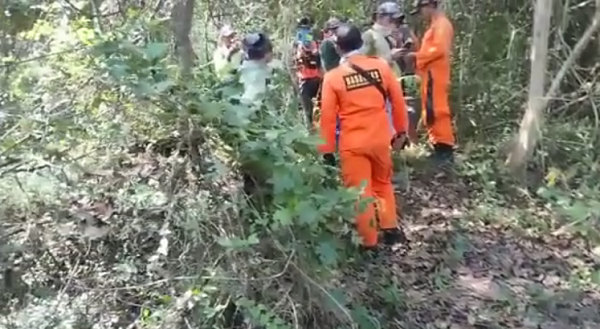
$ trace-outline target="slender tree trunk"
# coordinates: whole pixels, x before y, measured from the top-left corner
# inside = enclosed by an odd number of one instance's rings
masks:
[[[512,169],[516,171],[523,168],[523,165],[532,157],[534,149],[541,135],[541,128],[543,117],[544,95],[545,91],[549,33],[553,6],[548,4],[548,0],[537,0],[535,6],[534,15],[533,38],[531,48],[531,67],[527,108],[524,116],[521,122],[519,133],[512,150],[507,160],[507,165]]]
[[[553,79],[547,92],[544,97],[545,83],[545,70],[547,62],[548,42],[552,6],[548,6],[546,0],[537,0],[534,21],[534,33],[532,45],[532,57],[528,106],[521,123],[520,129],[512,150],[507,160],[508,168],[518,172],[530,159],[541,135],[541,126],[543,118],[543,111],[551,98],[555,97],[562,81],[568,72],[589,44],[600,28],[600,0],[595,0],[595,14],[591,22],[556,75]]]
[[[173,7],[171,13],[171,21],[176,44],[176,50],[181,62],[182,70],[182,74],[186,75],[190,73],[195,61],[196,56],[194,52],[190,38],[195,1],[193,0],[178,0],[176,4]]]

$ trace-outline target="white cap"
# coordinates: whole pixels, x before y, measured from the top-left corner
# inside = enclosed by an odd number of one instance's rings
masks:
[[[229,24],[225,25],[220,29],[219,34],[220,37],[229,37],[235,34],[236,32]]]

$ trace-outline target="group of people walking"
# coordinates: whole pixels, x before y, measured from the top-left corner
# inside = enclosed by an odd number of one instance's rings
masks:
[[[383,244],[390,245],[406,242],[404,233],[399,225],[392,177],[393,173],[392,150],[400,150],[417,139],[417,126],[420,121],[425,127],[433,149],[432,160],[439,164],[453,162],[454,136],[448,99],[453,31],[452,24],[440,8],[440,0],[414,0],[412,15],[419,15],[428,21],[428,28],[419,41],[406,22],[406,13],[397,2],[385,2],[379,5],[373,15],[373,23],[364,32],[356,25],[338,18],[332,18],[324,25],[322,41],[316,42],[312,32],[312,23],[307,17],[299,21],[295,47],[295,62],[301,103],[307,124],[319,131],[324,142],[319,148],[325,164],[338,166],[335,154],[337,151],[344,184],[349,187],[363,187],[362,195],[377,200],[357,216],[356,225],[365,250],[376,250],[378,245],[378,225],[383,233]],[[245,97],[250,98],[266,90],[255,91],[266,84],[246,72],[267,72],[273,45],[265,34],[252,34],[241,41],[247,60],[240,60],[239,48],[225,46],[214,54],[220,57],[220,62],[215,61],[217,72],[224,79],[234,71],[232,65],[236,65],[245,89]],[[221,40],[229,40],[232,34],[222,30]],[[321,115],[314,115],[316,107]]]

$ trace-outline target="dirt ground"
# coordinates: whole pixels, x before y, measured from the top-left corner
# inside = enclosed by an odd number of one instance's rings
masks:
[[[355,286],[362,300],[367,299],[383,320],[380,328],[449,328],[453,329],[488,328],[536,328],[543,329],[576,328],[600,328],[600,289],[589,282],[594,271],[600,269],[600,258],[584,247],[582,242],[565,236],[537,236],[509,225],[479,221],[470,217],[478,205],[466,200],[478,200],[477,193],[459,178],[451,180],[411,179],[411,185],[398,195],[402,202],[404,225],[411,243],[410,250],[381,257],[370,265],[364,273],[358,274]]]

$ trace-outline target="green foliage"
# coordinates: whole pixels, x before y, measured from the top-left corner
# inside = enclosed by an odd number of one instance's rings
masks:
[[[363,14],[369,5],[354,1],[285,3],[232,1],[221,4],[197,3],[192,39],[199,61],[189,74],[182,74],[170,22],[158,1],[144,9],[131,3],[122,8],[106,2],[96,9],[88,2],[68,4],[13,1],[5,4],[0,43],[3,54],[2,115],[0,126],[0,224],[1,326],[9,328],[89,328],[93,325],[122,328],[231,328],[235,322],[268,328],[385,328],[410,323],[415,309],[409,275],[428,280],[437,292],[452,288],[455,270],[427,260],[444,253],[446,265],[463,265],[474,252],[466,238],[455,238],[445,252],[424,251],[401,266],[364,267],[355,253],[352,221],[358,191],[341,188],[335,171],[325,168],[315,150],[318,140],[301,125],[289,76],[282,71],[274,78],[274,87],[263,104],[251,108],[238,103],[240,86],[218,84],[207,60],[214,44],[214,16],[230,18],[244,30],[259,28],[272,32],[284,61],[297,13],[309,12],[319,24],[333,14],[346,15],[357,21],[367,21]],[[480,195],[465,217],[492,227],[508,207],[518,214],[512,224],[531,231],[556,234],[565,231],[585,236],[586,243],[597,244],[600,195],[597,128],[593,100],[598,97],[594,81],[584,86],[581,76],[593,77],[593,51],[579,63],[583,67],[567,77],[568,92],[574,97],[586,94],[590,103],[552,104],[544,141],[524,179],[509,178],[503,170],[504,145],[521,114],[528,74],[527,54],[530,31],[530,3],[515,1],[505,4],[449,4],[456,32],[452,99],[461,143],[460,176],[473,182]],[[561,54],[561,35],[570,43],[581,31],[580,21],[588,16],[578,10],[582,18],[563,22],[564,29],[556,32],[555,53]],[[600,272],[590,268],[572,273],[573,285],[588,287],[599,284]],[[414,193],[409,181],[421,172],[420,164],[410,164],[406,195]],[[251,193],[244,193],[244,175],[257,181]],[[425,190],[426,209],[438,202]],[[449,193],[426,179],[427,188]],[[524,192],[535,207],[520,204]],[[405,266],[420,269],[405,277]],[[425,296],[435,302],[441,295]],[[436,227],[439,218],[425,226]],[[544,217],[539,208],[552,214]],[[553,58],[554,68],[561,58]],[[364,285],[365,293],[355,292]]]

